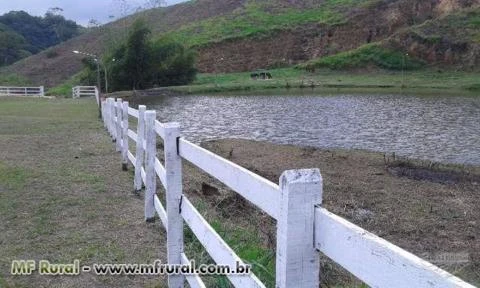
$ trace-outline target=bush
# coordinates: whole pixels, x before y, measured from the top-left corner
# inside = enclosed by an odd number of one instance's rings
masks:
[[[59,55],[57,51],[55,50],[48,50],[46,53],[46,57],[49,59],[57,57]]]

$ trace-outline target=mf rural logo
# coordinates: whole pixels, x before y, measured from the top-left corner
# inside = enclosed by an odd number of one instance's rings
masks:
[[[80,261],[76,260],[70,264],[53,264],[46,260],[40,260],[37,267],[37,262],[34,260],[13,260],[11,267],[11,275],[30,275],[37,270],[40,275],[79,275],[81,271],[80,265]],[[87,266],[88,270],[91,268]]]

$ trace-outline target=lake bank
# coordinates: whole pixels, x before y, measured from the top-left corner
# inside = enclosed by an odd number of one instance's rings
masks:
[[[477,272],[480,264],[480,242],[478,238],[480,234],[480,214],[475,207],[480,205],[478,194],[480,187],[480,167],[461,168],[451,165],[431,166],[428,162],[408,161],[401,159],[394,160],[392,155],[355,150],[321,149],[234,139],[203,142],[204,147],[276,183],[281,173],[289,169],[318,167],[321,171],[324,183],[324,205],[327,209],[417,255],[476,285],[480,284],[480,276]],[[274,243],[274,223],[220,184],[192,168],[186,168],[185,175],[199,175],[185,187],[185,192],[192,195],[195,200],[210,208],[210,220],[214,222],[224,218],[221,231],[228,233],[236,225],[242,227],[246,231],[259,231],[257,242],[264,249],[268,251]],[[325,272],[323,280],[325,285],[346,285],[350,287],[357,282],[341,269],[324,259],[322,268]],[[442,255],[457,256],[457,261],[443,261]],[[230,239],[231,246],[239,245],[239,239]],[[259,264],[269,268],[270,261],[266,261]]]
[[[428,69],[413,71],[369,70],[361,71],[344,71],[324,69],[320,69],[313,73],[301,69],[291,68],[280,68],[269,70],[273,78],[269,80],[253,80],[250,76],[251,72],[223,73],[202,73],[198,74],[195,81],[189,85],[154,88],[147,90],[167,95],[233,93],[273,93],[269,91],[284,91],[281,93],[313,93],[333,92],[400,93],[431,94],[457,95],[462,94],[474,96],[480,96],[480,73],[474,72],[448,71]],[[50,87],[46,93],[49,95],[71,98],[71,90],[80,80],[77,75],[68,80],[64,83],[55,87]],[[133,91],[118,91],[110,93],[111,97],[133,98]],[[143,94],[141,90],[137,93]]]
[[[175,91],[191,94],[225,92],[254,91],[273,89],[314,89],[318,91],[326,89],[350,89],[389,92],[414,91],[434,91],[439,92],[449,90],[454,93],[460,91],[477,95],[480,88],[480,73],[453,71],[444,71],[440,69],[405,71],[377,70],[342,71],[338,70],[320,69],[312,73],[301,69],[291,68],[269,69],[272,76],[270,80],[253,80],[250,76],[251,72],[199,74],[192,84],[186,86],[168,87]]]

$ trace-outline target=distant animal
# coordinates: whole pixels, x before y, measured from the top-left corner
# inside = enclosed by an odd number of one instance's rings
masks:
[[[272,79],[272,76],[270,72],[262,70],[260,70],[258,71],[252,72],[250,75],[251,79],[254,80],[262,79],[263,80]]]

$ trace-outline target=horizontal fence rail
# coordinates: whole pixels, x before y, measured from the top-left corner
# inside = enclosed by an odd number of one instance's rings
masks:
[[[97,101],[97,104],[100,104],[99,90],[98,89],[96,86],[76,86],[72,88],[72,98],[91,97],[95,97]]]
[[[363,281],[373,287],[459,287],[473,287],[443,270],[424,260],[357,226],[330,212],[318,206],[315,210],[315,247],[320,251]]]
[[[372,287],[474,287],[449,273],[333,214],[322,207],[323,181],[319,169],[292,170],[283,172],[278,185],[242,167],[180,137],[180,126],[176,123],[162,123],[156,120],[156,111],[148,111],[142,104],[136,110],[120,99],[106,98],[101,106],[104,124],[122,157],[123,168],[127,169],[130,163],[135,170],[134,189],[137,194],[145,186],[145,221],[152,222],[157,214],[167,233],[168,264],[187,264],[191,262],[184,253],[183,227],[187,225],[216,263],[236,267],[237,263],[245,264],[212,227],[182,192],[182,159],[186,160],[220,181],[277,221],[276,274],[276,288],[297,287],[319,288],[320,263],[319,258],[321,252]],[[185,279],[191,287],[206,287],[199,275],[168,275],[168,287],[183,287]],[[235,287],[266,287],[254,274],[244,275],[226,275]],[[157,157],[157,136],[164,140],[164,165]],[[165,207],[157,195],[156,177],[165,188]],[[129,126],[129,116],[137,120],[136,130]],[[130,151],[129,141],[135,143],[135,153]]]
[[[277,216],[279,209],[279,187],[275,184],[232,162],[225,159],[205,149],[191,143],[184,139],[179,139],[179,150],[180,156],[190,162],[217,179],[238,193],[277,220]]]
[[[12,87],[0,86],[0,96],[36,96],[41,97],[45,96],[44,90],[44,86],[34,87]]]

